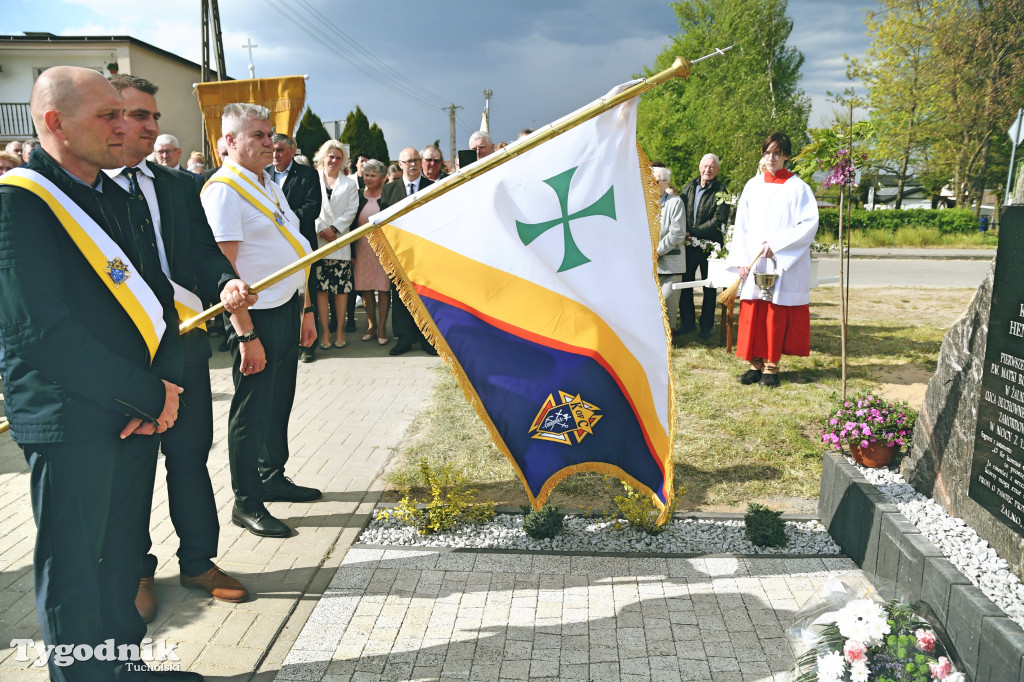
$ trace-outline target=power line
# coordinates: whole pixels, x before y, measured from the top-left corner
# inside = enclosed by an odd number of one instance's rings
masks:
[[[310,30],[308,25],[303,24],[293,16],[293,12],[279,5],[273,0],[263,0],[267,4],[300,30],[309,35],[361,71],[378,81],[384,86],[428,108],[436,109],[440,100],[433,102],[413,92],[386,72],[379,69],[356,56],[348,54],[342,47],[327,35],[321,35]]]

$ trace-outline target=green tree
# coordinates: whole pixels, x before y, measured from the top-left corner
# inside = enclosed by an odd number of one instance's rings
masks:
[[[388,148],[382,130],[375,121],[370,127],[369,131],[372,142],[373,156],[372,158],[376,158],[387,164],[390,162],[390,158]]]
[[[312,161],[313,155],[319,150],[320,146],[330,138],[328,133],[320,118],[307,106],[306,110],[300,121],[295,137],[296,144],[301,153],[305,155]]]
[[[927,25],[927,8],[922,1],[882,0],[882,12],[868,14],[865,21],[872,43],[864,60],[848,59],[848,77],[861,80],[869,92],[866,103],[870,109],[871,122],[877,134],[872,149],[873,165],[880,170],[895,176],[897,183],[894,208],[901,208],[905,188],[915,169],[920,170],[933,136],[935,123],[940,116],[943,94],[942,84],[930,47],[931,38]]]
[[[376,158],[372,153],[374,149],[374,141],[371,135],[368,119],[359,106],[357,105],[354,111],[350,112],[346,118],[346,122],[340,138],[341,142],[349,144],[350,152],[353,159],[359,154],[366,154]],[[387,158],[381,161],[387,162]]]
[[[760,156],[760,144],[772,131],[783,130],[792,138],[794,154],[807,142],[806,132],[810,101],[798,87],[803,55],[787,43],[793,24],[786,14],[787,0],[684,0],[673,3],[681,31],[658,57],[648,74],[667,68],[677,55],[692,59],[709,52],[711,48],[734,45],[732,50],[694,66],[689,80],[672,80],[642,95],[638,110],[638,139],[650,158],[668,165],[680,183],[696,175],[700,157],[710,152],[721,158],[721,176],[735,192],[741,190],[745,181],[755,174]]]
[[[1024,94],[1024,4],[1018,0],[881,0],[882,8],[878,15],[869,15],[867,22],[873,44],[864,63],[851,62],[850,77],[861,77],[868,86],[872,120],[879,133],[873,155],[876,166],[894,171],[902,184],[912,176],[931,190],[935,202],[936,188],[949,183],[959,204],[980,206],[981,191],[1003,184],[1008,167],[1009,147],[1004,132]]]

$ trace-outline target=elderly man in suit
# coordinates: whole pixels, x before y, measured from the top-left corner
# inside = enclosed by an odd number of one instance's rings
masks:
[[[432,181],[424,176],[421,171],[421,158],[419,153],[413,146],[401,150],[399,160],[403,173],[401,180],[385,184],[381,195],[387,205],[392,206],[422,189],[431,185]],[[392,307],[392,327],[399,340],[389,352],[393,357],[411,351],[414,344],[418,344],[430,355],[438,355],[435,349],[427,342],[408,309],[400,299],[396,287],[391,290],[393,294]]]
[[[299,231],[315,251],[317,247],[316,219],[320,216],[322,206],[322,198],[317,171],[310,167],[295,162],[296,146],[295,142],[289,135],[275,132],[272,139],[273,145],[273,162],[264,169],[282,189],[290,207],[299,218]],[[308,345],[300,347],[300,359],[304,362],[314,362],[315,343]],[[311,288],[314,283],[312,279],[308,284]]]
[[[686,224],[683,203],[680,198],[667,192],[671,179],[671,172],[666,167],[653,167],[653,173],[662,191],[661,202],[661,227],[657,249],[658,258],[657,267],[659,282],[662,286],[671,329],[676,323],[676,312],[679,290],[670,288],[671,284],[682,281],[683,274],[687,269],[687,264],[683,249],[686,231]]]
[[[155,96],[158,86],[135,75],[116,74],[109,79],[124,101],[128,132],[125,139],[123,168],[104,171],[133,197],[129,207],[153,227],[162,270],[180,291],[175,294],[183,305],[188,293],[194,294],[192,309],[220,297],[230,312],[255,300],[216,244],[189,174],[146,161],[159,131],[159,112]],[[217,555],[219,527],[215,498],[206,463],[213,440],[212,399],[208,360],[211,354],[207,336],[203,329],[194,329],[183,337],[185,352],[183,386],[189,397],[179,410],[178,423],[161,438],[167,473],[169,513],[179,541],[180,584],[206,591],[216,599],[228,602],[243,602],[249,594],[237,580],[223,573],[211,560]],[[147,514],[138,523],[145,555],[135,604],[146,623],[154,618],[157,605],[153,579],[158,561],[152,553]],[[145,480],[152,490],[157,462],[155,453],[145,464]]]
[[[713,154],[707,154],[700,160],[698,176],[684,187],[681,197],[686,208],[687,232],[689,237],[723,244],[723,232],[728,220],[730,207],[728,203],[719,201],[716,195],[726,188],[717,178],[720,169],[719,158]],[[685,247],[687,270],[682,281],[695,281],[699,270],[701,279],[707,277],[708,259],[704,250],[688,243]],[[679,334],[691,333],[697,328],[692,288],[680,291],[679,308]],[[704,286],[701,315],[699,325],[701,338],[710,338],[715,316],[716,302],[716,289]]]
[[[12,434],[29,461],[32,508],[37,528],[34,561],[36,604],[45,644],[55,647],[91,648],[111,639],[116,644],[139,644],[147,628],[131,604],[138,585],[141,555],[133,529],[138,517],[149,514],[153,483],[136,477],[140,460],[155,459],[159,442],[152,434],[168,431],[178,419],[182,353],[172,288],[162,271],[150,227],[129,209],[130,196],[99,170],[121,165],[126,128],[121,97],[99,73],[85,68],[58,66],[43,71],[32,88],[30,109],[41,142],[27,167],[3,175],[0,199],[0,365]],[[49,658],[51,681],[136,679],[203,680],[199,674],[175,671],[149,671],[142,662],[91,656],[59,665]]]

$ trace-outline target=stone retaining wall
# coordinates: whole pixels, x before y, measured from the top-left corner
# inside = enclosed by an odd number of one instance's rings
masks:
[[[872,484],[839,453],[829,452],[824,458],[819,501],[819,518],[836,542],[863,571],[873,578],[894,583],[899,594],[928,615],[928,619],[952,645],[956,658],[971,679],[981,682],[1024,682],[1024,631],[976,587]]]

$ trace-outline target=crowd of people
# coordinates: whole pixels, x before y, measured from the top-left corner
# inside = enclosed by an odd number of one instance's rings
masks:
[[[375,214],[445,177],[443,156],[436,146],[402,148],[394,174],[384,162],[359,153],[351,167],[346,145],[328,139],[305,165],[291,136],[273,132],[268,109],[249,103],[229,104],[223,111],[216,169],[195,152],[181,168],[182,151],[175,136],[160,132],[157,85],[139,76],[119,74],[107,79],[89,69],[56,66],[43,72],[33,86],[30,107],[39,140],[11,143],[0,156],[0,353],[8,420],[31,470],[31,493],[37,529],[34,569],[38,614],[47,645],[126,643],[138,646],[158,608],[149,527],[159,450],[164,453],[170,517],[177,536],[180,583],[231,603],[249,599],[247,588],[215,564],[220,523],[206,462],[214,438],[208,338],[202,327],[178,336],[179,309],[199,311],[215,300],[224,303],[234,391],[229,413],[228,452],[234,501],[231,522],[260,537],[287,538],[293,530],[269,511],[267,502],[314,502],[323,493],[288,478],[288,423],[296,389],[297,359],[312,361],[316,349],[346,348],[355,329],[354,293],[363,299],[366,319],[361,341],[389,345],[388,314],[397,341],[388,353],[401,356],[416,347],[435,355],[364,236],[255,295],[248,286],[364,224]],[[783,167],[791,152],[788,136],[775,132],[762,146],[765,170],[747,183],[739,200],[728,262],[743,280],[738,354],[751,364],[740,383],[777,386],[780,354],[807,355],[809,340],[809,246],[817,228],[817,208],[809,188]],[[710,153],[700,161],[699,174],[678,195],[670,192],[671,172],[660,164],[653,171],[662,189],[662,227],[657,246],[659,278],[668,285],[706,277],[707,257],[688,237],[721,243],[730,208],[720,201],[719,159]],[[124,660],[85,659],[63,667],[50,662],[51,680],[202,679],[194,673],[147,669],[137,658]],[[700,320],[696,319],[691,289],[666,288],[674,338],[696,331],[708,337],[714,322],[715,290],[705,288]],[[488,133],[475,132],[467,145],[481,159],[497,148]],[[779,276],[769,291],[755,285],[747,274],[770,268]]]

